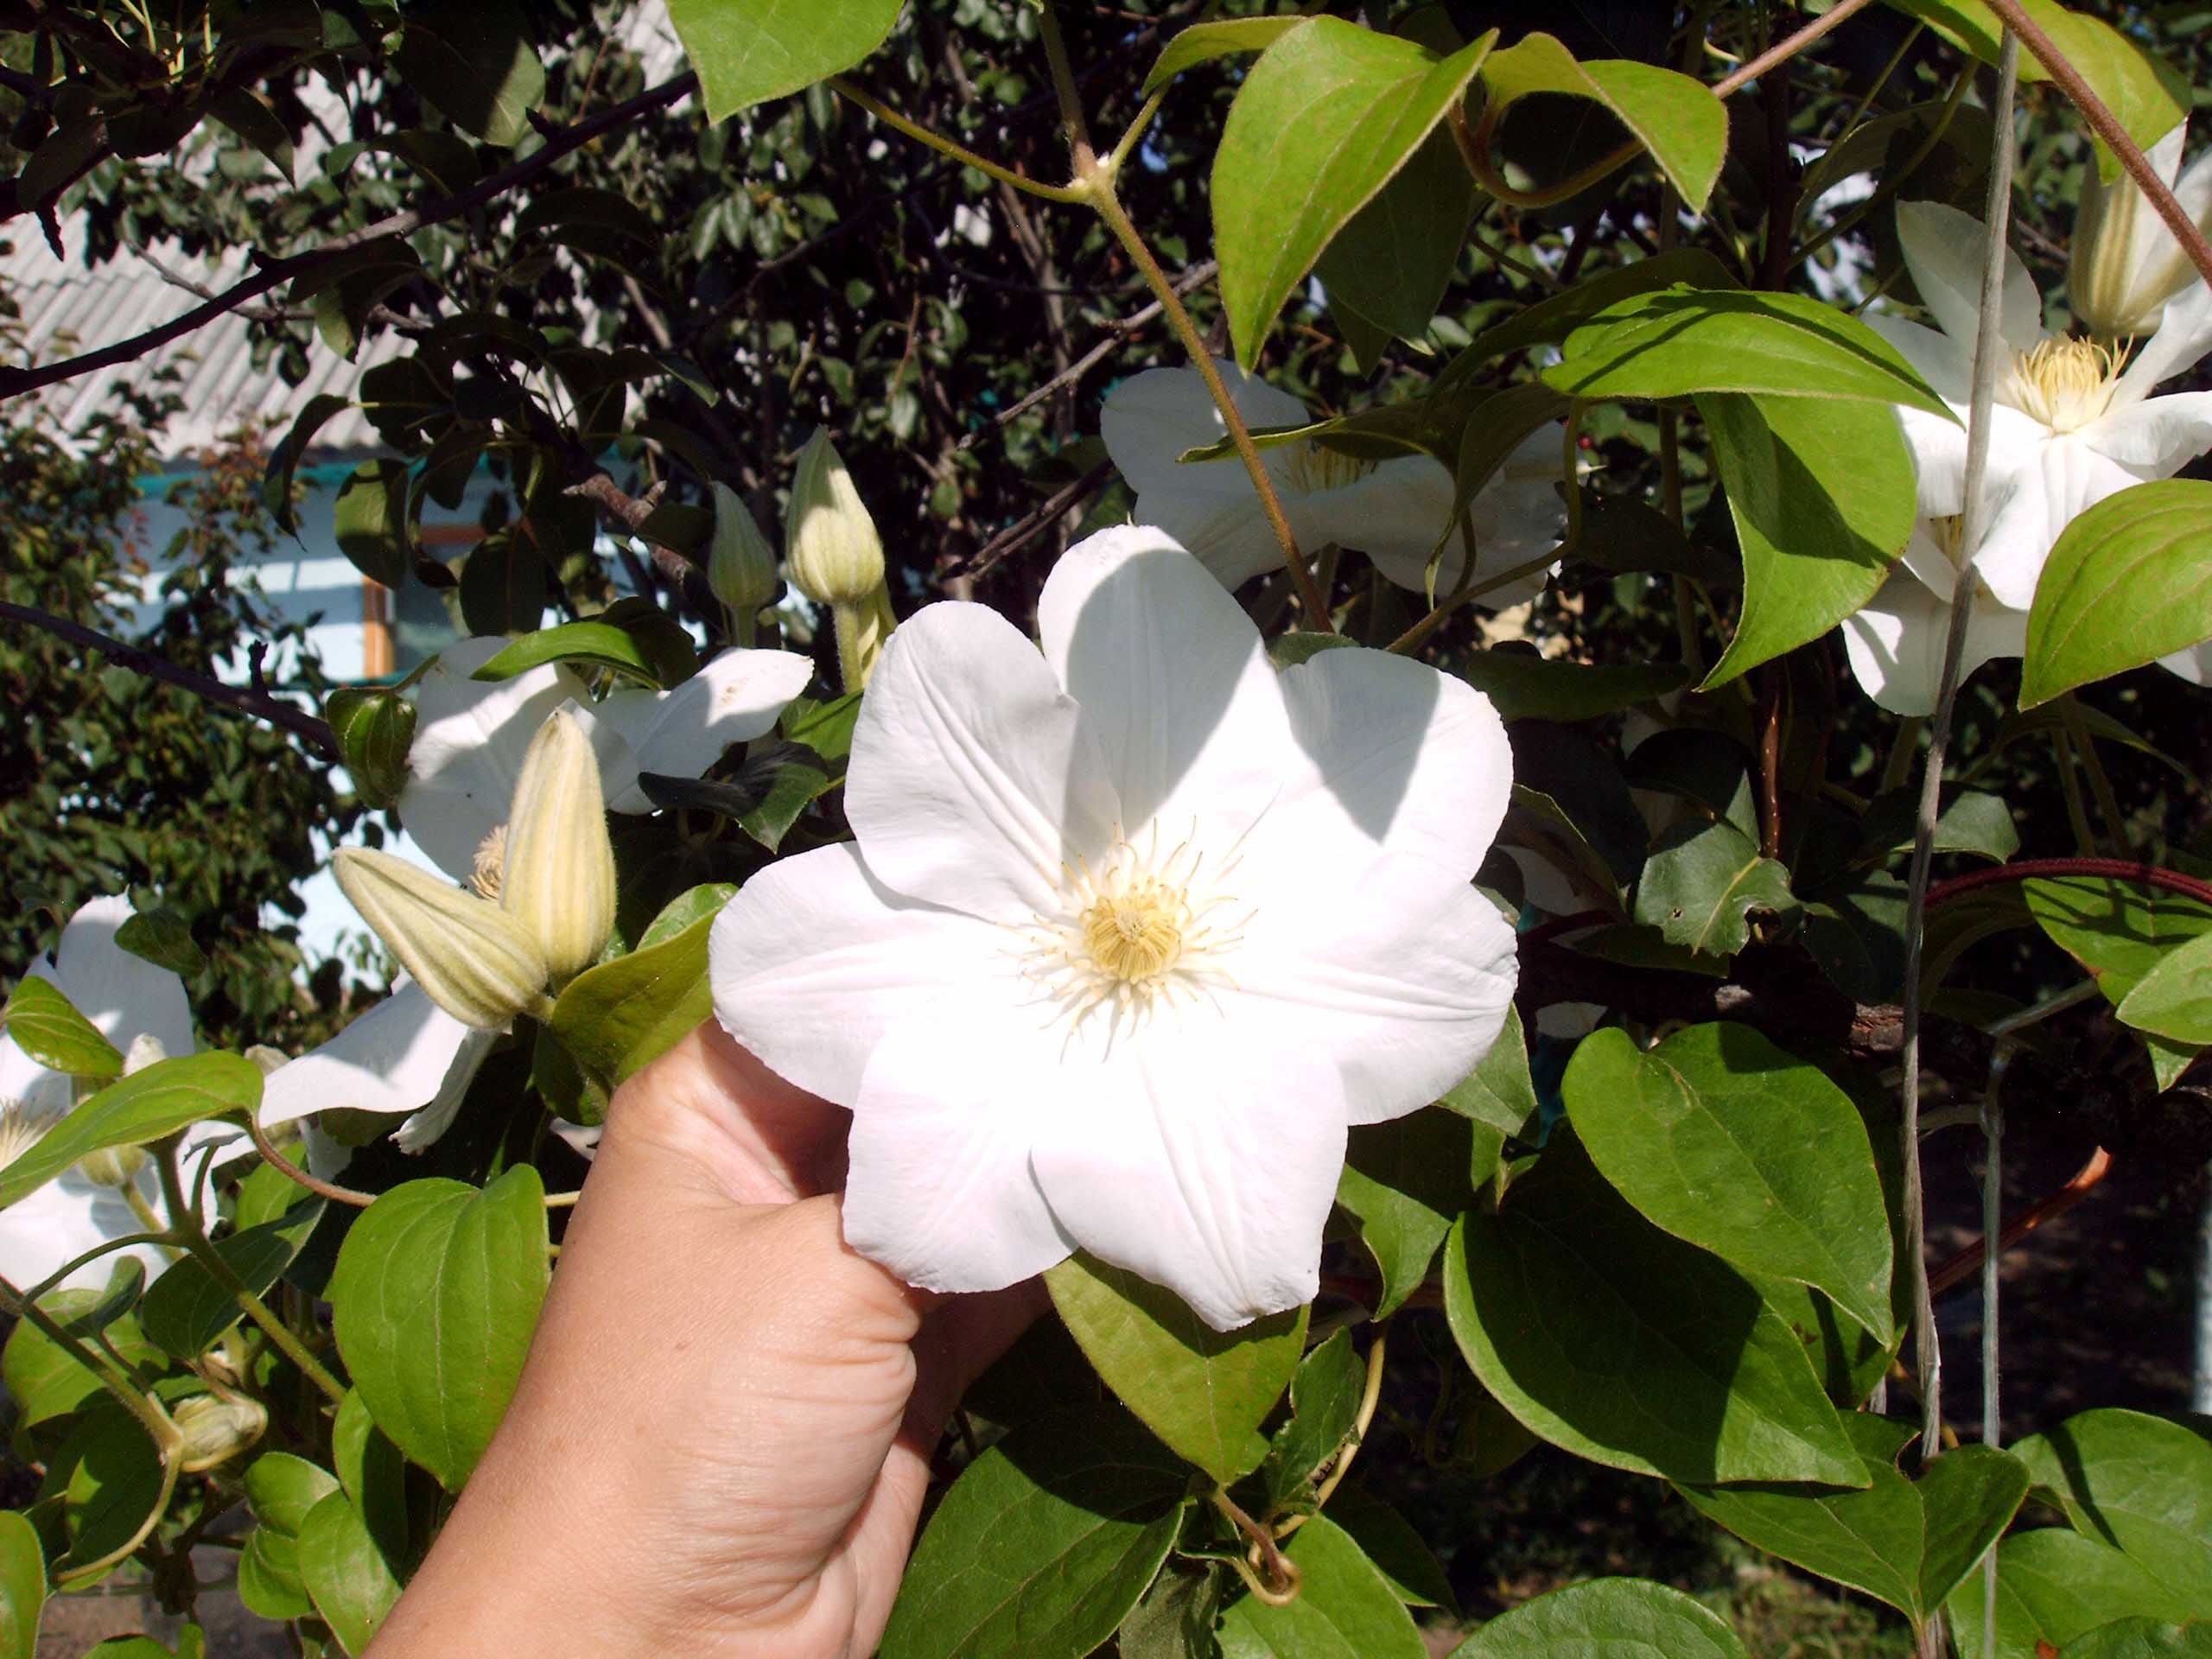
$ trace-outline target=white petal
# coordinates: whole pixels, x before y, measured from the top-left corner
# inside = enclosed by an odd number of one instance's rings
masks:
[[[1510,791],[1512,759],[1501,721],[1488,698],[1460,681],[1402,656],[1354,647],[1324,652],[1281,674],[1280,683],[1294,737],[1308,763],[1251,834],[1241,856],[1265,887],[1294,889],[1318,868],[1341,868],[1349,875],[1381,851],[1420,859],[1463,883],[1471,879],[1493,842]]]
[[[2212,642],[2207,642],[2158,658],[2159,664],[2193,684],[2200,686],[2212,684]]]
[[[731,745],[761,736],[772,728],[785,706],[804,689],[814,671],[810,660],[795,653],[772,650],[726,650],[682,684],[666,693],[621,687],[592,707],[590,731],[609,810],[626,813],[651,812],[654,805],[637,782],[639,772],[689,779],[699,778],[716,763]]]
[[[89,901],[76,912],[57,943],[52,978],[58,989],[121,1052],[142,1036],[152,1036],[168,1057],[188,1056],[196,1051],[190,1008],[181,981],[175,974],[129,952],[115,942],[117,931],[133,913],[127,896],[113,895]]]
[[[1432,457],[1408,455],[1384,461],[1366,474],[1335,488],[1314,492],[1300,503],[1313,529],[1310,537],[1316,544],[1330,540],[1366,554],[1391,581],[1401,581],[1394,572],[1412,569],[1415,587],[1427,559],[1451,525],[1455,488],[1450,472]],[[1448,591],[1464,560],[1464,537],[1454,533],[1439,591]]]
[[[564,667],[545,665],[497,684],[476,682],[468,677],[512,642],[494,635],[464,639],[443,652],[415,690],[418,724],[409,753],[410,779],[401,792],[397,810],[410,836],[438,867],[458,879],[467,878],[482,840],[507,818],[524,753],[540,725],[563,701],[586,701],[584,683]]]
[[[1932,537],[1926,518],[1917,520],[1899,563],[1937,598],[1948,604],[1955,588],[1957,572],[1951,557]]]
[[[1344,1104],[1335,1072],[1294,1058],[1295,1033],[1238,1026],[1234,1044],[1226,1031],[1156,1019],[1105,1059],[1064,1067],[1065,1105],[1049,1119],[1033,1154],[1033,1166],[1060,1225],[1093,1255],[1174,1290],[1211,1327],[1224,1331],[1308,1301],[1317,1292],[1321,1239],[1344,1161]]]
[[[1879,706],[1900,715],[1924,716],[1934,713],[1949,624],[1951,606],[1909,577],[1892,577],[1866,606],[1842,623],[1847,657],[1856,679]],[[1979,594],[1962,651],[1961,682],[1983,663],[1998,658],[2024,655],[2027,613],[2003,605],[1985,592]]]
[[[986,1292],[1017,1283],[1066,1258],[1075,1245],[1054,1217],[1030,1166],[1031,1144],[1041,1122],[1055,1108],[1057,1042],[1035,1022],[1012,1010],[947,1001],[935,1013],[903,1021],[887,1033],[869,1061],[855,1109],[842,1217],[847,1243],[914,1286],[942,1292]]]
[[[1249,580],[1285,568],[1281,545],[1249,489],[1227,495],[1214,489],[1184,486],[1180,480],[1171,480],[1141,494],[1133,511],[1133,522],[1158,529],[1195,556],[1224,588],[1233,590]],[[1310,552],[1320,543],[1300,534],[1298,521],[1294,518],[1294,534],[1299,536],[1301,552]],[[1185,472],[1205,470],[1192,467]]]
[[[1957,515],[1964,510],[1963,487],[1968,436],[1966,427],[1922,410],[1901,407],[1897,410],[1900,426],[1913,456],[1916,489],[1916,513],[1923,518]]]
[[[845,806],[873,876],[911,898],[1002,920],[1024,920],[1053,903],[1062,865],[1096,857],[1111,845],[1119,807],[1084,711],[1065,693],[1038,650],[998,613],[976,603],[941,602],[925,607],[894,632],[870,681],[854,735]],[[1192,567],[1211,597],[1234,609],[1234,601]]]
[[[2165,305],[2158,330],[2143,346],[2113,391],[2114,409],[2147,398],[2158,385],[2196,365],[2212,347],[2212,290],[2192,270],[2186,287]]]
[[[1985,226],[1963,211],[1934,200],[1901,202],[1897,210],[1897,225],[1907,265],[1925,306],[1948,335],[1972,349],[1977,333]],[[2031,351],[2044,337],[2041,299],[2023,263],[2007,248],[1999,330],[2005,343],[2017,351]]]
[[[1948,334],[1897,316],[1869,310],[1860,319],[1899,352],[1939,397],[1962,412],[1970,400],[1974,346],[1973,335],[1960,341]]]
[[[29,1289],[72,1259],[106,1240],[146,1230],[120,1193],[70,1175],[48,1183],[0,1214],[0,1275],[18,1289]],[[61,1282],[60,1288],[101,1289],[113,1272],[115,1255],[132,1255],[142,1262],[150,1279],[166,1266],[168,1258],[153,1246],[142,1246],[110,1255],[78,1268]]]
[[[2081,439],[2103,455],[2145,479],[2167,478],[2212,445],[2212,392],[2185,392],[2155,397],[2112,412],[2080,433]]]
[[[1995,503],[1990,528],[1975,553],[1974,568],[2002,603],[2024,611],[2031,607],[2037,583],[2052,546],[2069,522],[2088,506],[2141,480],[2140,475],[2098,454],[2080,432],[2056,436],[2032,448],[2005,480]]]
[[[1497,1038],[1516,985],[1516,938],[1494,906],[1462,879],[1414,860],[1389,855],[1368,864],[1353,891],[1325,910],[1274,906],[1254,918],[1236,962],[1234,990],[1223,996],[1231,1019],[1242,1020],[1254,1004],[1271,1007],[1279,1028],[1294,1032],[1306,1062],[1327,1056],[1342,1074],[1348,1122],[1368,1124],[1402,1116],[1434,1100],[1470,1073]]]
[[[1179,464],[1180,454],[1220,442],[1227,429],[1199,372],[1191,368],[1159,368],[1144,372],[1122,383],[1107,398],[1101,411],[1101,435],[1110,457],[1133,489],[1141,493],[1178,483],[1191,488],[1210,489],[1240,500],[1255,515],[1260,512],[1258,498],[1240,461],[1232,458],[1213,462]],[[1312,417],[1302,403],[1224,360],[1216,365],[1248,428],[1280,428],[1303,424]]]
[[[419,986],[406,982],[374,1007],[355,1018],[330,1041],[278,1068],[264,1081],[261,1121],[267,1127],[291,1122],[323,1109],[338,1109],[391,1114],[414,1112],[442,1096],[461,1072],[452,1095],[456,1102],[498,1033],[476,1033],[433,1004]]]
[[[67,1111],[74,1098],[71,1078],[34,1060],[16,1045],[13,1039],[0,1033],[0,1108],[13,1103],[35,1118],[51,1119]]]
[[[1177,831],[1203,816],[1232,839],[1257,817],[1298,765],[1279,686],[1249,618],[1192,557],[1154,530],[1132,526],[1101,531],[1070,550],[1055,566],[1039,598],[1039,621],[1046,658],[1070,695],[1080,703],[1117,791],[1124,829],[1133,836],[1158,818]]]
[[[582,1125],[556,1116],[548,1125],[550,1133],[588,1162],[595,1161],[595,1154],[604,1133],[604,1124]]]
[[[717,1018],[730,1034],[773,1071],[810,1092],[849,1107],[858,1099],[868,1060],[887,1029],[955,991],[986,1003],[1006,1003],[1023,988],[1013,972],[1013,937],[995,925],[905,899],[873,880],[855,845],[841,843],[776,861],[751,878],[719,915],[710,933],[709,971]]]
[[[418,1154],[442,1138],[455,1121],[476,1074],[503,1033],[464,1027],[461,1042],[436,1091],[426,1105],[407,1116],[390,1138],[404,1153]]]

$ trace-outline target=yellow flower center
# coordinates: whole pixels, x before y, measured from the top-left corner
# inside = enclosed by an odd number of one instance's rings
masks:
[[[1372,473],[1379,463],[1328,448],[1311,441],[1303,441],[1293,446],[1286,476],[1287,484],[1297,494],[1306,495],[1342,488]]]
[[[475,853],[467,885],[481,897],[493,903],[499,902],[501,898],[507,826],[503,823],[487,834]]]
[[[2046,339],[2030,352],[2017,353],[2004,391],[2004,400],[2057,433],[2071,432],[2096,420],[2107,411],[2126,354],[2126,342],[2109,346],[2079,338]]]
[[[1224,963],[1250,916],[1224,922],[1236,901],[1220,884],[1235,868],[1234,861],[1213,870],[1189,838],[1162,853],[1156,825],[1141,846],[1119,837],[1096,865],[1082,857],[1058,872],[1058,903],[1020,929],[1020,969],[1072,1034],[1101,1008],[1107,1012],[1110,1035],[1183,997],[1195,1000],[1230,982]]]

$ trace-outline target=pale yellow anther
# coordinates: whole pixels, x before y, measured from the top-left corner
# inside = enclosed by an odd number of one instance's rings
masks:
[[[2030,352],[2016,353],[2005,388],[2003,400],[2057,433],[2072,432],[2101,418],[2107,410],[2126,355],[2126,342],[2111,346],[2078,338],[2047,339]]]

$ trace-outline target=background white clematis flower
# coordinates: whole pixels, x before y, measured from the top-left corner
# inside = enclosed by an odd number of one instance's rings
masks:
[[[2023,613],[2030,608],[2044,563],[2065,525],[2087,507],[2135,484],[2168,477],[2212,444],[2212,393],[2150,396],[2157,384],[2195,364],[2212,345],[2212,291],[2200,283],[2167,306],[2161,327],[2124,366],[2113,348],[2044,332],[2040,298],[2024,265],[2008,251],[2000,330],[2010,359],[1998,380],[1990,450],[1991,522],[1974,562],[1977,573],[1999,603]],[[1984,229],[1972,216],[1942,204],[1923,201],[1901,204],[1897,220],[1907,266],[1940,330],[1875,313],[1865,318],[1909,359],[1963,423],[1967,417]],[[1920,410],[1897,411],[1916,459],[1921,514],[1934,520],[1962,512],[1967,429]]]
[[[1227,430],[1199,373],[1186,367],[1144,371],[1119,385],[1103,405],[1102,435],[1112,460],[1138,496],[1135,520],[1164,529],[1230,588],[1282,565],[1282,554],[1245,467],[1236,457],[1183,465],[1179,455],[1223,440]],[[1303,440],[1261,452],[1302,552],[1312,555],[1330,541],[1363,552],[1387,580],[1418,593],[1425,591],[1427,563],[1451,517],[1455,488],[1448,469],[1426,454],[1366,462]],[[1554,487],[1563,476],[1563,427],[1553,423],[1529,436],[1476,497],[1471,509],[1478,538],[1476,581],[1484,581],[1551,553],[1564,531],[1564,508]],[[1217,365],[1242,416],[1253,429],[1304,425],[1313,417],[1298,399],[1224,361]],[[1543,590],[1542,571],[1489,591],[1478,602],[1493,609],[1521,603]],[[1437,571],[1436,593],[1451,593],[1465,569],[1465,533],[1455,530]]]
[[[1848,660],[1858,683],[1880,707],[1899,715],[1927,716],[1935,711],[1959,574],[1958,517],[1917,522],[1906,550],[1876,597],[1841,624]],[[2023,656],[2025,652],[2028,612],[2004,604],[1976,570],[1976,599],[1968,620],[1961,665],[1961,682],[1988,660]]]
[[[2075,316],[2099,335],[2115,339],[2142,338],[2159,327],[2167,302],[2199,280],[2192,263],[2134,181],[2125,175],[2106,186],[2093,162],[2084,171],[2069,264],[2068,296]],[[2187,126],[2174,126],[2145,156],[2199,229],[2212,229],[2212,151],[2183,171]]]
[[[857,840],[779,861],[750,880],[714,925],[710,972],[724,1027],[782,1076],[854,1111],[844,1224],[849,1243],[916,1285],[948,1291],[996,1288],[1031,1276],[1080,1248],[1176,1290],[1210,1325],[1224,1330],[1311,1299],[1348,1128],[1414,1111],[1465,1075],[1496,1038],[1516,982],[1512,931],[1470,882],[1496,832],[1510,791],[1510,753],[1487,699],[1426,666],[1370,650],[1335,649],[1277,676],[1242,608],[1197,562],[1158,531],[1130,525],[1091,537],[1061,559],[1042,592],[1040,650],[992,610],[965,603],[931,605],[893,636],[861,711],[846,791]]]
[[[127,951],[116,943],[116,933],[133,912],[127,896],[113,895],[88,901],[73,915],[51,955],[33,963],[28,973],[51,982],[120,1052],[143,1055],[190,1055],[195,1046],[188,1001],[179,976]],[[73,1168],[0,1213],[0,1276],[22,1290],[103,1241],[149,1230],[120,1188],[98,1184]],[[33,1060],[10,1038],[0,1038],[0,1168],[21,1155],[75,1104],[73,1080]],[[142,1245],[102,1257],[70,1274],[61,1287],[105,1287],[118,1255],[135,1255],[151,1279],[166,1267],[169,1257],[154,1246]],[[239,1133],[231,1126],[210,1122],[188,1128],[182,1145],[188,1174]],[[162,1202],[157,1174],[149,1165],[134,1177],[140,1198],[158,1218]]]
[[[435,1141],[451,1126],[469,1084],[501,1033],[471,1028],[433,1004],[424,991],[402,976],[386,999],[354,1019],[331,1040],[276,1069],[264,1081],[259,1121],[266,1129],[333,1109],[407,1116],[392,1137],[403,1150],[416,1154]]]
[[[607,805],[615,812],[642,813],[654,810],[638,781],[640,772],[696,778],[715,764],[730,745],[765,734],[812,676],[811,660],[787,651],[728,649],[672,691],[624,685],[594,703],[580,677],[564,666],[547,664],[502,683],[475,682],[470,676],[512,642],[502,636],[477,636],[448,648],[416,688],[417,728],[409,753],[410,778],[397,806],[408,833],[439,868],[463,880],[474,872],[479,851],[505,820],[529,743],[549,715],[565,702],[574,702],[593,745]]]

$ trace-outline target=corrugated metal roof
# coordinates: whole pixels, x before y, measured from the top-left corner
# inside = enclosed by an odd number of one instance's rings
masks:
[[[156,391],[167,374],[184,404],[156,440],[164,459],[181,459],[218,448],[243,425],[272,417],[283,426],[310,397],[325,391],[351,397],[365,370],[406,353],[406,340],[386,330],[366,342],[352,362],[317,344],[308,351],[306,377],[289,385],[276,371],[277,353],[259,365],[253,361],[254,325],[232,312],[137,360],[45,388],[35,396],[41,411],[64,432],[73,431],[123,387]],[[19,308],[30,361],[45,361],[90,350],[159,326],[203,303],[201,297],[172,283],[144,259],[127,251],[97,268],[57,258],[27,215],[0,232],[0,292]],[[641,59],[650,85],[677,73],[683,56],[661,0],[646,0],[623,15],[619,35]],[[216,292],[239,280],[249,268],[245,249],[236,249],[213,263],[190,259],[170,243],[149,250],[162,266]],[[317,433],[315,452],[348,452],[380,447],[374,429],[357,406],[334,417]],[[60,225],[65,250],[82,248],[82,227],[73,216]],[[298,152],[300,166],[312,166],[321,139],[312,130]],[[328,95],[318,84],[305,93]]]

